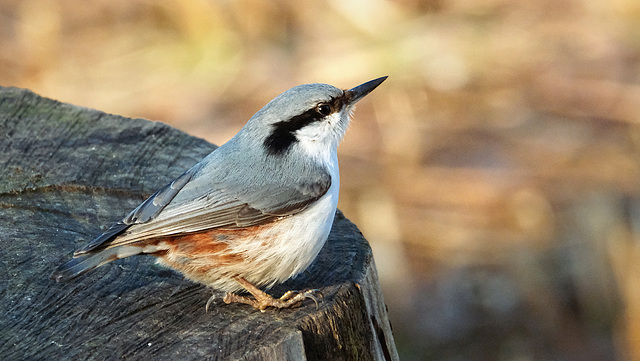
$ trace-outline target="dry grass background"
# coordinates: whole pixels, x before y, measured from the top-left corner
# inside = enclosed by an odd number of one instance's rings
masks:
[[[59,100],[114,113],[162,121],[219,145],[233,135],[256,110],[282,91],[300,83],[323,82],[346,88],[386,74],[389,80],[360,103],[352,126],[340,148],[342,182],[340,208],[359,226],[372,244],[402,360],[640,360],[640,9],[637,0],[508,0],[405,1],[370,0],[258,1],[106,0],[94,1],[0,0],[0,85],[22,87]]]

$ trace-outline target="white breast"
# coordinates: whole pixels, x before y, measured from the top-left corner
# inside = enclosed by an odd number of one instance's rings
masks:
[[[254,252],[245,249],[245,254],[251,254],[256,256],[251,262],[254,266],[253,270],[248,268],[243,276],[249,281],[257,285],[271,286],[284,281],[304,271],[315,259],[328,237],[332,226],[338,202],[340,180],[337,159],[337,155],[329,170],[332,180],[331,185],[328,192],[302,212],[278,221],[276,225],[268,230],[264,236],[265,239],[275,243],[272,247],[262,247]]]

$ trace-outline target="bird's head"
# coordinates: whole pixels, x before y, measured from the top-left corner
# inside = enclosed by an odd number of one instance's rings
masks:
[[[330,85],[316,83],[297,86],[286,91],[275,98],[254,115],[238,135],[240,137],[250,138],[252,142],[258,142],[266,154],[273,156],[282,156],[299,151],[314,155],[320,153],[335,152],[340,141],[344,136],[349,123],[351,114],[356,103],[382,83],[388,77],[384,76],[347,90],[342,90]]]

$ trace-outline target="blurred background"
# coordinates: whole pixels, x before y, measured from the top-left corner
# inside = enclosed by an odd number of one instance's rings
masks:
[[[372,245],[401,360],[640,360],[640,109],[640,2],[636,0],[398,0],[228,1],[200,0],[62,0],[0,0],[0,85],[27,88],[43,96],[112,113],[161,121],[217,144],[223,144],[264,104],[286,89],[302,83],[323,82],[346,88],[388,74],[389,79],[359,104],[355,119],[340,149],[342,180],[340,209],[359,226]]]

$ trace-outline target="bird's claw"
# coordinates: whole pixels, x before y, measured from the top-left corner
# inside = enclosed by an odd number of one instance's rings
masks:
[[[285,308],[298,307],[307,297],[315,301],[317,310],[319,307],[318,298],[325,300],[319,289],[311,289],[304,291],[288,291],[279,298],[274,298],[249,282],[241,276],[237,276],[233,278],[244,287],[254,298],[238,295],[234,293],[227,292],[223,300],[226,304],[233,303],[242,303],[250,305],[262,311],[269,307],[280,308]]]
[[[242,303],[250,305],[262,311],[264,311],[267,307],[282,308],[290,308],[297,307],[306,299],[312,299],[316,305],[316,309],[319,309],[319,303],[325,300],[322,293],[319,289],[311,289],[304,291],[288,291],[279,298],[275,298],[265,293],[253,294],[254,298],[238,295],[234,293],[227,293],[223,300],[226,304],[233,303]]]

